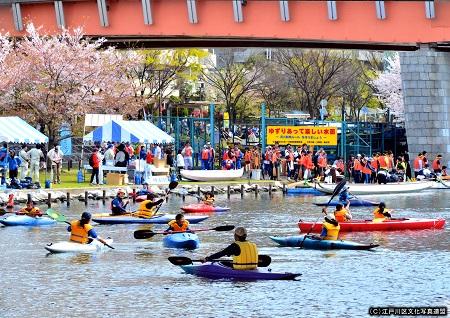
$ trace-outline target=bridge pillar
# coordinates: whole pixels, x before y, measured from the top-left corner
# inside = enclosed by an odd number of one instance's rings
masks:
[[[426,150],[428,153],[427,157],[431,162],[436,154],[443,154],[443,164],[447,164],[450,160],[450,52],[438,52],[428,48],[423,48],[413,52],[400,52],[401,71],[405,109],[405,122],[408,145],[411,161],[420,152]]]

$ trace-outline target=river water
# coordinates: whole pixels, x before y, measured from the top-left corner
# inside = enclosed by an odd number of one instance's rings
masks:
[[[321,210],[311,203],[327,201],[327,197],[299,196],[284,196],[276,192],[270,199],[268,193],[260,193],[257,198],[252,192],[241,199],[238,194],[227,200],[226,196],[216,196],[217,205],[230,205],[232,212],[213,215],[202,224],[190,227],[213,227],[226,224],[248,227],[249,239],[257,243],[261,253],[272,256],[271,270],[298,272],[303,274],[298,281],[270,281],[248,282],[212,281],[188,275],[167,261],[167,256],[178,255],[193,258],[205,256],[226,246],[233,240],[233,232],[199,232],[201,246],[195,252],[162,248],[161,235],[148,240],[135,240],[132,234],[135,229],[150,228],[136,225],[96,225],[97,232],[104,237],[113,237],[115,249],[93,255],[48,255],[44,247],[47,243],[69,239],[63,223],[44,228],[0,227],[1,270],[0,317],[244,317],[368,317],[368,307],[373,306],[450,306],[450,272],[447,267],[450,262],[450,229],[448,223],[444,230],[362,233],[345,234],[344,239],[368,243],[372,242],[382,245],[373,251],[319,251],[277,247],[267,235],[298,235],[297,221],[301,218],[305,220],[316,220]],[[450,190],[436,190],[416,194],[373,196],[366,199],[383,199],[396,217],[442,217],[450,220]],[[78,217],[82,211],[103,211],[107,208],[99,201],[92,201],[86,208],[83,203],[73,203],[69,209],[64,205],[54,207],[69,217]],[[183,203],[180,197],[173,195],[160,211],[175,213]],[[352,208],[353,218],[371,218],[371,208]],[[153,230],[165,229],[165,225],[154,225]],[[186,203],[195,203],[194,199],[187,198]]]

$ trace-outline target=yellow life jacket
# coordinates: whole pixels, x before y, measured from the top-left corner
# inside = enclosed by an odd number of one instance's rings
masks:
[[[139,217],[147,218],[151,218],[155,214],[156,206],[154,206],[149,209],[146,206],[147,203],[154,202],[150,200],[145,200],[141,202],[137,210],[136,215]]]
[[[381,213],[379,208],[378,207],[374,210],[373,215],[374,213],[374,221],[377,222],[381,222],[385,220],[386,219],[385,215],[384,215]],[[384,212],[390,212],[390,210],[386,209],[384,209]]]
[[[168,224],[172,229],[173,231],[178,232],[185,232],[187,229],[189,225],[189,221],[185,220],[184,221],[182,226],[180,227],[176,221],[177,220],[173,220],[168,223]]]
[[[258,251],[256,246],[257,245],[253,243],[248,241],[243,242],[238,241],[234,242],[240,247],[240,255],[236,256],[233,256],[233,268],[239,270],[245,270],[256,269],[258,264]]]
[[[70,223],[71,227],[71,233],[70,240],[76,242],[83,244],[85,244],[89,242],[88,233],[93,227],[89,224],[85,224],[84,226],[80,226],[80,222],[79,220],[75,220]]]
[[[41,212],[39,208],[35,207],[34,206],[31,210],[27,210],[27,208],[26,207],[22,208],[19,212],[23,212],[25,214],[29,216],[32,216],[41,215]]]
[[[340,229],[340,225],[334,225],[325,221],[324,221],[322,225],[327,230],[327,234],[324,238],[324,240],[337,240]]]
[[[335,211],[334,214],[335,218],[337,222],[343,222],[347,221],[346,215],[348,214],[347,210],[344,208],[343,208],[339,211]]]

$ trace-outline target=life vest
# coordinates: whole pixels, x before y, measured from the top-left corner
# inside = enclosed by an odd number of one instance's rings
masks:
[[[185,220],[184,221],[182,227],[181,225],[180,227],[176,221],[177,220],[173,220],[168,223],[169,227],[171,227],[173,231],[178,232],[185,232],[187,229],[189,225],[189,221]]]
[[[389,168],[389,158],[386,156],[380,156],[379,159],[379,163],[380,169],[388,170]]]
[[[357,171],[361,171],[363,167],[362,166],[359,160],[357,159],[355,159],[354,162],[354,170]]]
[[[367,163],[363,166],[362,171],[362,173],[365,174],[371,174],[372,171],[370,170],[369,165],[370,167],[369,163]]]
[[[147,203],[154,202],[151,200],[145,200],[141,202],[137,210],[137,211],[136,215],[140,217],[146,218],[150,218],[151,217],[155,214],[156,206],[154,206],[149,209],[146,206]]]
[[[153,156],[151,152],[149,150],[146,155],[146,163],[151,164],[153,164]]]
[[[378,158],[374,158],[374,160],[372,160],[371,165],[373,169],[374,167],[374,170],[378,170],[379,166],[379,163]]]
[[[272,163],[276,163],[278,159],[277,151],[276,153],[275,150],[272,154],[272,158],[271,159]]]
[[[339,211],[335,211],[334,214],[335,218],[337,222],[343,222],[347,221],[347,220],[346,216],[348,212],[347,211],[345,208],[341,208],[343,209]]]
[[[246,162],[250,162],[251,160],[251,155],[252,155],[250,151],[247,151],[244,156],[244,161]]]
[[[304,157],[304,161],[303,163],[306,168],[311,170],[312,168],[313,170],[314,166],[311,155],[307,155]]]
[[[327,234],[324,238],[324,240],[337,240],[340,229],[340,225],[338,224],[337,226],[332,224],[325,221],[324,221],[322,225],[327,230]]]
[[[397,166],[397,170],[406,170],[407,167],[406,162],[399,162]]]
[[[374,210],[373,215],[374,213],[374,219],[384,219],[382,220],[386,219],[386,216],[381,213],[379,208],[378,207]],[[390,212],[390,210],[386,209],[384,209],[384,212]]]
[[[240,250],[240,254],[237,256],[233,256],[233,268],[239,270],[247,270],[256,269],[258,264],[258,251],[256,246],[257,245],[253,243],[248,241],[243,242],[238,241],[234,242],[239,246]]]
[[[318,161],[318,166],[324,168],[327,166],[327,162],[326,157],[322,156],[319,156]]]
[[[228,155],[228,151],[225,151],[223,154],[222,159],[225,161],[230,159]]]
[[[265,160],[269,160],[270,156],[270,152],[268,151],[266,151],[265,156]]]
[[[414,170],[419,170],[423,167],[421,167],[422,159],[418,157],[417,156],[414,160]]]
[[[86,224],[82,227],[79,220],[75,220],[70,223],[71,227],[71,233],[70,240],[76,242],[83,244],[89,243],[88,232],[93,228],[91,224]]]
[[[185,157],[191,157],[192,155],[192,148],[190,147],[185,147],[184,151],[185,150],[184,154],[185,152]]]
[[[33,216],[42,215],[42,214],[39,208],[35,207],[34,206],[31,210],[27,210],[27,208],[25,207],[21,209],[20,210],[19,212],[23,213],[29,216]]]
[[[207,149],[203,149],[201,155],[201,159],[204,160],[208,160],[210,155],[210,151]]]
[[[345,167],[344,168],[344,163],[340,161],[338,161],[337,166],[336,164],[338,171],[339,169],[342,173],[344,171]]]
[[[433,160],[432,164],[432,168],[433,170],[437,170],[441,169],[440,167],[440,163],[439,159],[434,159],[436,160]]]

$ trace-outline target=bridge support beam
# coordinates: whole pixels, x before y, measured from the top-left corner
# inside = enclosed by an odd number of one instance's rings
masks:
[[[450,53],[434,51],[428,48],[421,48],[420,50],[412,52],[404,52],[400,53],[401,69],[405,107],[406,132],[407,136],[410,159],[412,159],[420,152],[424,150],[429,153],[428,158],[431,162],[436,154],[443,154],[444,164],[450,160]]]

